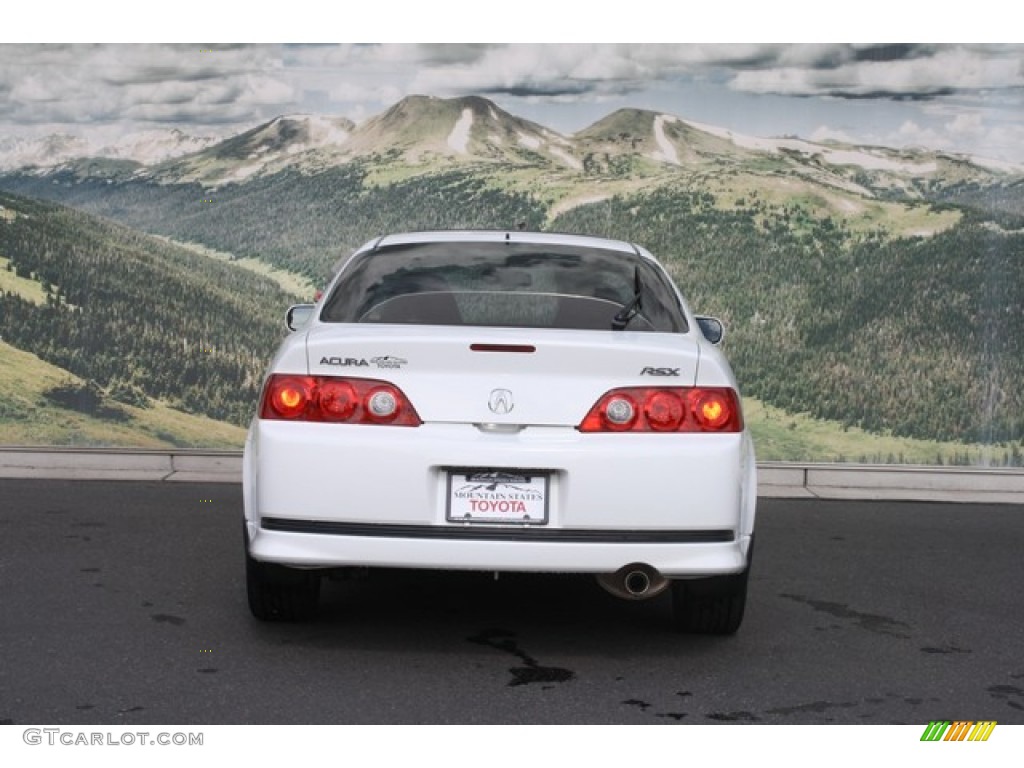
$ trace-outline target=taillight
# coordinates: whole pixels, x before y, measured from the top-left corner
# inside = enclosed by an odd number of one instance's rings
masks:
[[[738,432],[743,429],[742,414],[737,393],[729,388],[702,388],[672,387],[668,388],[625,388],[613,390],[603,395],[591,409],[578,427],[581,432]]]
[[[644,403],[644,415],[651,430],[664,432],[677,431],[685,418],[685,403],[679,393],[669,390],[655,391],[648,395]]]
[[[327,379],[321,380],[317,389],[319,409],[326,420],[335,421],[346,421],[352,417],[359,405],[359,398],[353,386],[349,381]]]
[[[271,411],[273,416],[260,415],[265,418],[294,419],[302,417],[308,408],[315,388],[315,380],[309,377],[287,376],[275,376],[273,381],[268,383],[265,393],[263,411]]]
[[[735,401],[735,394],[730,390],[723,391],[715,390],[699,391],[693,397],[693,412],[696,419],[703,429],[714,431],[725,431],[738,412]]]
[[[302,376],[275,374],[269,377],[264,389],[259,415],[261,419],[344,423],[351,424],[384,424],[398,426],[418,426],[422,423],[408,398],[396,387],[384,381],[368,379]]]

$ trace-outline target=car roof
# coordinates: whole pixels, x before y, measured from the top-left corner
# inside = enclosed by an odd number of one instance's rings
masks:
[[[519,244],[536,244],[572,246],[620,251],[632,254],[638,253],[638,249],[633,245],[623,241],[598,237],[570,234],[509,230],[448,230],[398,233],[386,235],[366,244],[362,249],[422,243],[457,242],[505,242]]]

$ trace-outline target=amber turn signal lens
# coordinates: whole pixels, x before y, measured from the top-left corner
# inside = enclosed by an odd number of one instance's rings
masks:
[[[731,405],[724,395],[716,391],[709,391],[701,394],[697,400],[695,414],[699,423],[705,428],[711,430],[720,430],[732,420],[733,410]]]
[[[268,383],[268,392],[267,403],[275,414],[276,418],[293,419],[302,415],[309,403],[313,389],[313,380],[308,377],[289,377],[273,377]]]

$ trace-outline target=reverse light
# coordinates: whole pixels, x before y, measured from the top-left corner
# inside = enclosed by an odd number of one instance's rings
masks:
[[[371,418],[380,421],[390,421],[398,414],[399,406],[398,399],[395,391],[388,387],[383,387],[371,392],[367,399],[367,409]]]
[[[261,419],[406,426],[418,426],[422,423],[408,398],[396,387],[384,381],[370,379],[300,376],[276,374],[269,377],[264,388],[259,415]]]
[[[632,399],[627,396],[619,396],[608,401],[604,408],[604,418],[614,430],[627,430],[631,428],[635,421],[637,413],[637,409],[635,404]]]
[[[591,409],[577,428],[582,432],[717,432],[721,433],[738,432],[744,428],[738,395],[731,388],[685,387],[644,388],[614,389],[603,395]]]

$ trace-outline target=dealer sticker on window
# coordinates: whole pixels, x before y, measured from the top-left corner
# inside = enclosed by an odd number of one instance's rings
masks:
[[[447,475],[447,518],[448,522],[546,524],[548,516],[548,506],[549,474],[540,472],[479,469],[449,469]]]

